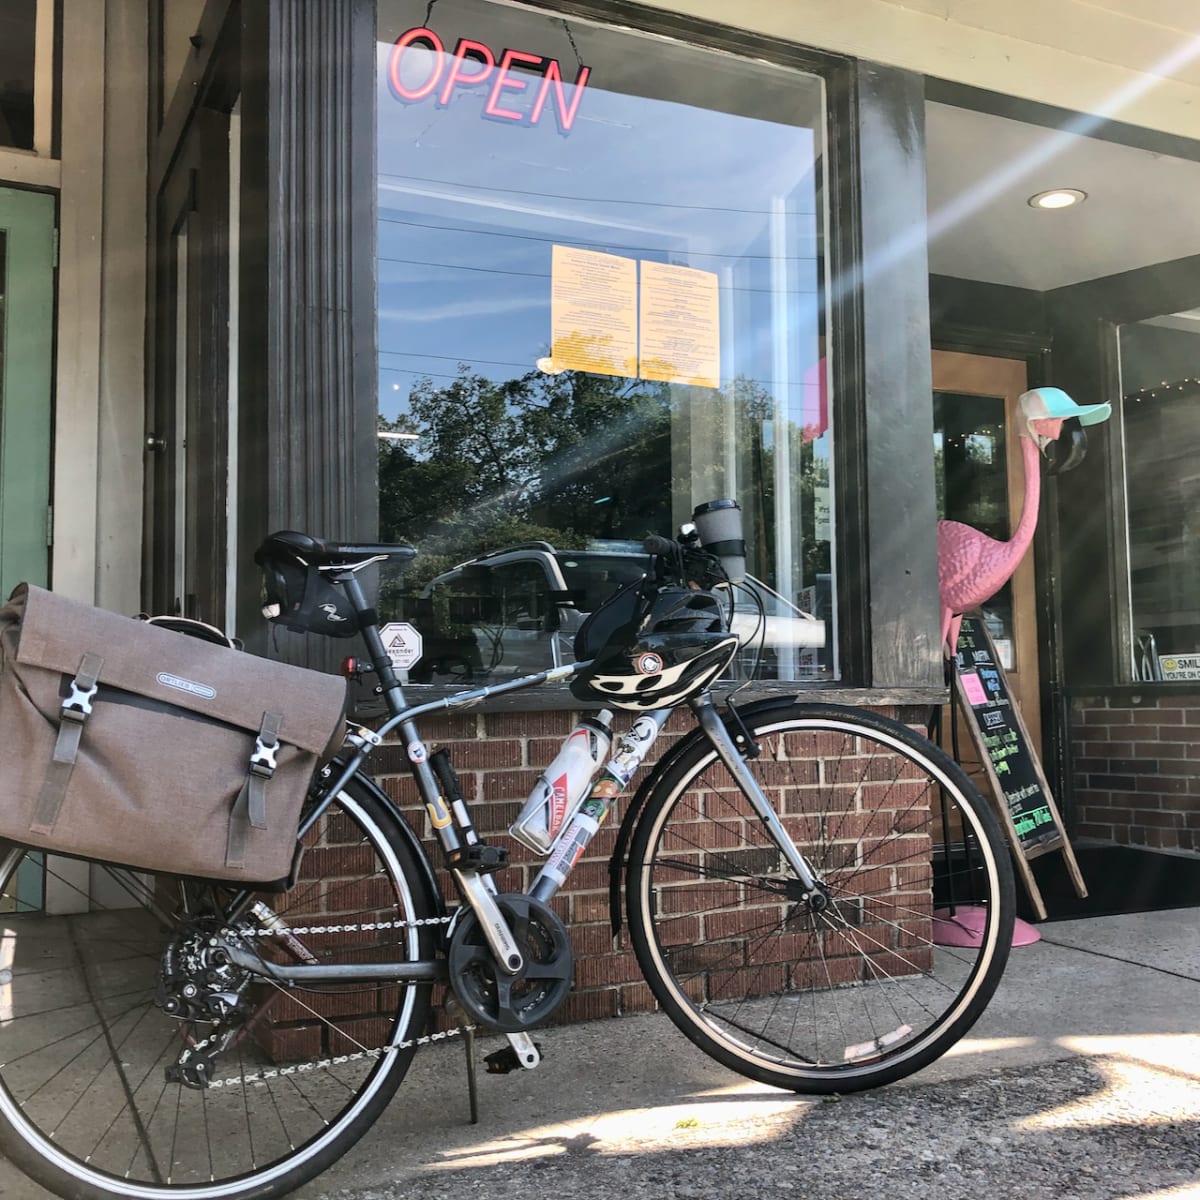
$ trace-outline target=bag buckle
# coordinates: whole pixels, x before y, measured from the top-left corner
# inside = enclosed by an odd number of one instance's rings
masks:
[[[98,686],[94,681],[88,689],[80,689],[77,679],[72,679],[69,684],[71,690],[70,695],[65,698],[62,705],[62,717],[82,723],[92,712],[91,700],[97,695]]]
[[[264,742],[261,732],[256,741],[255,750],[251,756],[249,766],[249,772],[261,778],[270,778],[274,773],[277,767],[276,752],[279,746],[278,737],[270,742]]]

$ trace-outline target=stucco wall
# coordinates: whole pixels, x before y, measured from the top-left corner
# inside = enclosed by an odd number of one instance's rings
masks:
[[[141,520],[144,419],[144,333],[146,252],[145,145],[147,8],[137,0],[108,0],[103,5],[67,0],[63,7],[60,250],[54,466],[55,539],[51,560],[54,590],[119,611],[136,612],[140,603]]]
[[[649,5],[923,73],[1061,107],[1101,115],[1179,135],[1200,138],[1200,31],[1196,0],[958,0],[744,0],[735,6],[727,0],[642,0]]]

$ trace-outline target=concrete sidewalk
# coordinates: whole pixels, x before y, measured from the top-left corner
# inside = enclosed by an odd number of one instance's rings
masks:
[[[970,1036],[921,1074],[883,1089],[842,1098],[810,1099],[747,1082],[702,1055],[660,1014],[544,1030],[537,1035],[546,1059],[536,1071],[479,1077],[481,1123],[469,1124],[463,1044],[455,1041],[423,1049],[389,1109],[357,1148],[294,1196],[307,1200],[436,1200],[479,1195],[494,1200],[631,1200],[754,1200],[789,1195],[799,1200],[855,1200],[869,1196],[966,1200],[985,1197],[1075,1200],[1200,1197],[1200,908],[1043,924],[1040,943],[1014,949],[998,994]],[[5,1200],[46,1200],[47,1194],[0,1161],[0,1196]],[[478,1058],[505,1043],[491,1036],[478,1042]]]
[[[451,1044],[422,1052],[388,1112],[356,1150],[296,1196],[345,1200],[486,1195],[495,1200],[549,1196],[587,1200],[651,1196],[661,1200],[792,1195],[805,1200],[857,1200],[868,1195],[1033,1198],[1200,1197],[1200,909],[1192,909],[1044,924],[1042,942],[1014,949],[1002,987],[970,1037],[923,1073],[887,1088],[832,1100],[807,1099],[741,1080],[699,1053],[660,1014],[547,1030],[538,1036],[546,1058],[537,1071],[480,1077],[481,1123],[469,1125],[462,1046]],[[480,1055],[502,1040],[480,1039]]]

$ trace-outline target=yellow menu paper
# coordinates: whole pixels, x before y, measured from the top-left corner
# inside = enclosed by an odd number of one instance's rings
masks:
[[[555,372],[576,370],[630,378],[637,375],[637,266],[633,259],[555,244],[552,255],[551,338],[551,369]]]
[[[640,263],[641,273],[640,303],[641,310],[640,374],[642,378],[714,388],[719,386],[720,364],[718,283],[715,273],[687,267],[644,260]]]

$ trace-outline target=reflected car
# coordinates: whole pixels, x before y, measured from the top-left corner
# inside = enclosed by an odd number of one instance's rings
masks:
[[[630,546],[561,552],[547,542],[527,542],[493,551],[463,563],[434,578],[420,593],[413,618],[423,634],[424,656],[407,674],[416,683],[467,683],[525,675],[572,662],[575,634],[589,615],[626,584],[644,576],[650,570],[651,557]],[[733,677],[798,678],[819,674],[827,636],[825,620],[799,608],[761,581],[748,575],[745,586],[734,589],[734,609],[729,623],[744,647],[734,664]]]

